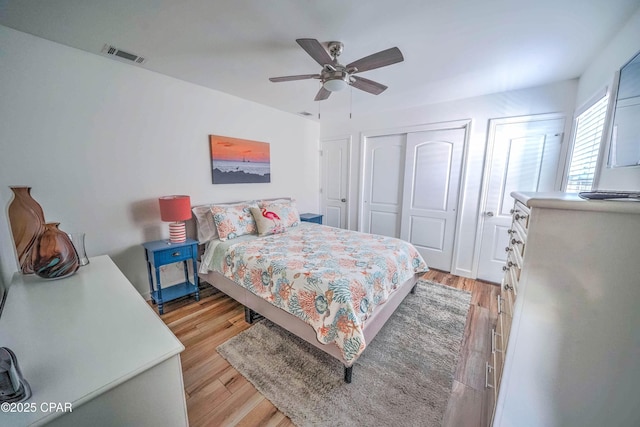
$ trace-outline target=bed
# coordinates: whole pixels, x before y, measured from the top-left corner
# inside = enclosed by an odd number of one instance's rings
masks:
[[[245,306],[245,320],[251,324],[259,314],[339,360],[345,367],[344,381],[351,383],[353,364],[407,295],[413,292],[419,277],[429,269],[415,247],[402,240],[339,229],[311,223],[301,222],[293,201],[286,199],[251,201],[227,205],[199,206],[194,208],[198,226],[198,237],[200,241],[206,240],[206,247],[200,259],[199,277]],[[214,238],[201,229],[212,229],[212,215],[218,233]]]

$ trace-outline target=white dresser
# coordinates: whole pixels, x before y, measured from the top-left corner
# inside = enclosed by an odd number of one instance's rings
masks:
[[[507,351],[513,318],[515,302],[518,295],[520,278],[524,260],[525,248],[527,244],[530,215],[530,209],[518,199],[511,210],[512,222],[508,230],[509,242],[505,250],[507,254],[507,260],[503,268],[504,273],[501,285],[501,290],[497,297],[497,307],[498,315],[495,326],[490,329],[489,333],[491,349],[489,360],[486,362],[485,379],[486,386],[488,390],[490,406],[492,410],[488,412],[490,426],[495,414],[495,409],[505,364],[505,355]]]
[[[487,365],[489,393],[498,395],[493,425],[502,427],[521,426],[567,427],[640,426],[640,305],[640,201],[585,201],[574,195],[559,193],[514,193],[516,202],[500,303],[501,313],[492,336],[492,358]]]
[[[30,412],[0,412],[0,426],[48,425],[55,426],[188,426],[180,359],[183,346],[139,294],[107,255],[93,258],[72,277],[54,281],[45,281],[33,275],[15,274],[0,321],[0,345],[15,351],[21,369],[33,392],[32,397],[25,402]],[[57,412],[49,403],[71,404],[72,412]]]

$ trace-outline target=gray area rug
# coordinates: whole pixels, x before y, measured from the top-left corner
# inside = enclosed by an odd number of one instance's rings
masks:
[[[217,347],[218,352],[245,377],[269,400],[298,426],[440,426],[450,395],[471,297],[470,293],[427,281],[420,281],[415,295],[410,293],[384,327],[367,347],[354,366],[352,384],[343,382],[343,364],[267,320],[262,321]]]

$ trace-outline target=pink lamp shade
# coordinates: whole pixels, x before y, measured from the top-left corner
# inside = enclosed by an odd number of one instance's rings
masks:
[[[183,221],[187,220],[191,218],[191,212],[190,197],[186,195],[172,195],[172,196],[159,197],[159,203],[161,216],[161,220],[167,222],[172,222],[169,226],[171,243],[182,243],[186,241],[186,229]]]

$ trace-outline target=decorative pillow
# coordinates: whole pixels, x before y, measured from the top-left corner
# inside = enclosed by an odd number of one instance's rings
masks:
[[[219,238],[222,241],[235,238],[247,234],[257,234],[257,230],[256,223],[249,208],[258,206],[255,202],[250,202],[231,205],[212,205],[211,210]]]
[[[218,236],[216,227],[211,209],[211,205],[202,205],[200,206],[193,206],[192,211],[197,221],[197,229],[198,239],[200,243],[205,243],[216,238]]]
[[[206,204],[206,205],[193,206],[192,211],[197,221],[197,227],[198,241],[202,244],[214,239],[218,237],[218,233],[211,209],[214,204]],[[230,206],[247,205],[247,204],[254,205],[258,202],[254,200],[235,203],[217,204],[214,206],[222,206],[226,207]]]
[[[279,205],[272,205],[269,209],[263,208],[252,207],[251,212],[255,220],[257,227],[259,236],[282,233],[286,231],[281,215],[283,215]]]
[[[298,210],[294,205],[288,204],[272,204],[265,207],[256,208],[252,208],[251,211],[258,227],[258,235],[274,234],[285,231],[286,228],[294,227],[299,225],[300,221]]]
[[[257,204],[261,208],[266,208],[270,211],[273,206],[278,206],[278,209],[282,211],[279,215],[283,222],[284,228],[295,227],[300,224],[300,215],[296,206],[296,201],[292,199],[277,199],[275,200],[262,200]]]

